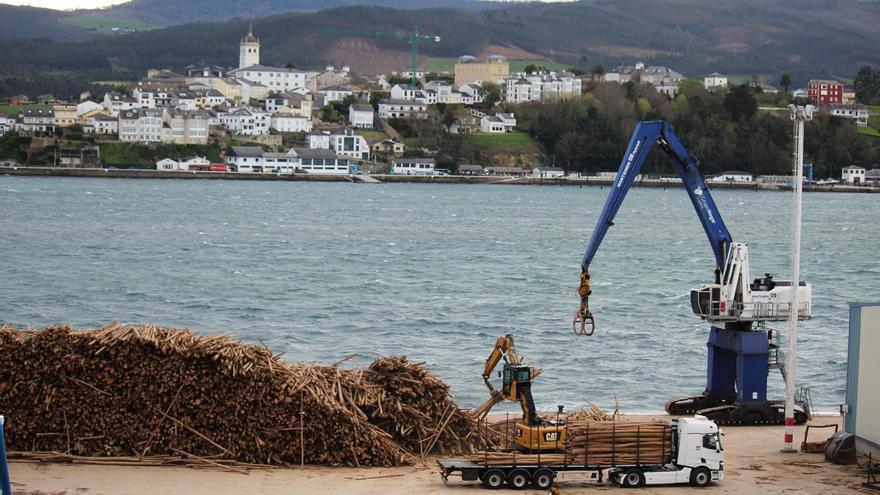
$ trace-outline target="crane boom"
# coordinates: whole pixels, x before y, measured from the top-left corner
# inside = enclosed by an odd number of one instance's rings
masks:
[[[612,185],[612,189],[605,203],[581,262],[581,282],[578,292],[581,298],[581,306],[574,320],[575,331],[579,334],[591,335],[594,325],[593,315],[589,312],[588,298],[591,293],[589,267],[591,262],[608,231],[625,198],[655,143],[659,145],[670,157],[706,233],[715,257],[718,274],[725,264],[732,239],[698,168],[696,159],[690,155],[675,133],[671,125],[664,121],[646,121],[637,124]]]

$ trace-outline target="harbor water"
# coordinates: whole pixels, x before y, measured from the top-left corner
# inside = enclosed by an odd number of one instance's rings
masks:
[[[425,363],[450,385],[462,406],[475,406],[489,397],[479,374],[497,336],[513,333],[521,355],[545,371],[532,390],[540,408],[573,407],[589,399],[606,408],[613,407],[615,394],[626,412],[660,411],[669,398],[702,392],[705,386],[707,324],[690,313],[688,289],[713,280],[714,257],[685,192],[678,188],[632,190],[593,263],[591,308],[598,319],[594,337],[574,337],[570,320],[577,307],[578,264],[609,189],[596,187],[313,183],[0,177],[0,322],[22,327],[66,323],[82,328],[117,321],[188,327],[202,333],[231,333],[247,342],[262,342],[291,361],[335,362],[354,352],[360,355],[345,365],[364,365],[376,355],[404,355]],[[876,244],[880,236],[880,203],[874,195],[813,193],[805,195],[801,277],[813,285],[813,319],[799,325],[799,383],[811,386],[816,409],[831,411],[844,399],[848,301],[878,301]],[[791,192],[713,191],[734,240],[749,243],[752,278],[768,272],[785,279],[790,273]],[[781,378],[772,372],[770,397],[783,397]]]

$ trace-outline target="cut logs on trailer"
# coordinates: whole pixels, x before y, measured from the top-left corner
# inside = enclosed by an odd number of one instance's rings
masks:
[[[670,425],[660,422],[631,422],[576,420],[568,420],[568,437],[563,453],[527,454],[516,452],[494,452],[484,451],[475,453],[469,456],[470,461],[484,465],[537,464],[541,463],[548,464],[600,465],[611,466],[615,465],[664,464],[671,460],[672,452],[672,430]]]
[[[175,459],[225,465],[226,461],[273,465],[318,464],[362,466],[389,466],[409,463],[430,453],[468,453],[479,432],[476,421],[453,402],[448,387],[421,363],[413,363],[402,357],[378,358],[368,368],[350,369],[314,364],[287,364],[265,346],[246,345],[227,336],[199,336],[186,329],[115,325],[75,332],[70,326],[54,326],[38,331],[0,327],[0,410],[8,419],[7,442],[11,451],[55,452],[57,460],[101,457],[169,464]]]

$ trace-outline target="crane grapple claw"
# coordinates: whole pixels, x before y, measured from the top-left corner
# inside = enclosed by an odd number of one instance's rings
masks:
[[[573,330],[575,335],[582,336],[592,336],[595,330],[595,322],[593,314],[587,311],[578,311],[573,319]]]

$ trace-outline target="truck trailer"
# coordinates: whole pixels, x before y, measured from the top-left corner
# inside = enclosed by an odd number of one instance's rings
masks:
[[[668,423],[591,422],[569,426],[568,442],[555,453],[531,453],[518,451],[482,452],[463,458],[438,460],[442,479],[446,484],[450,476],[459,475],[463,481],[480,481],[486,488],[497,489],[506,485],[513,489],[525,489],[531,486],[537,489],[550,489],[560,473],[580,473],[589,480],[601,484],[605,478],[622,487],[636,487],[650,485],[689,484],[702,487],[723,479],[724,453],[720,440],[721,431],[714,422],[701,415],[690,418],[673,419]]]

